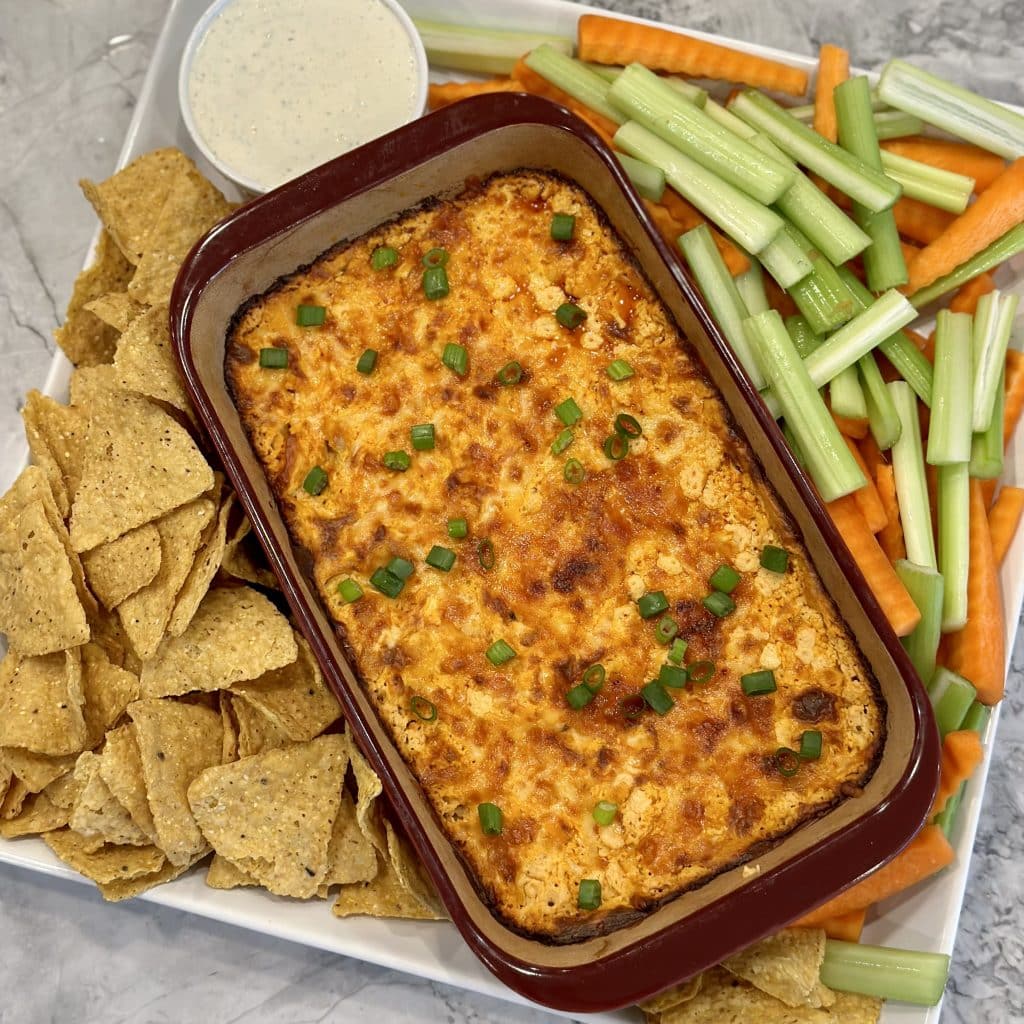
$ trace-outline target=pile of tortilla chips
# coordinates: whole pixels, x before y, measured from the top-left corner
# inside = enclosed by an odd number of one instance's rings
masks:
[[[413,856],[380,813],[380,783],[351,742],[310,650],[264,590],[276,582],[261,562],[236,499],[207,462],[170,348],[167,305],[178,266],[194,242],[233,208],[181,152],[169,148],[145,155],[104,183],[82,183],[104,226],[95,263],[79,277],[58,341],[75,366],[67,405],[32,391],[22,412],[33,462],[0,501],[0,626],[10,648],[0,664],[0,837],[40,835],[59,858],[95,882],[107,900],[121,900],[176,877],[212,854],[206,880],[213,887],[261,886],[278,895],[300,898],[336,896],[335,913],[437,918],[441,911]]]

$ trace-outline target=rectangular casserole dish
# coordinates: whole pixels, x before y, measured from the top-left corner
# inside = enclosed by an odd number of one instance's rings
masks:
[[[336,692],[359,742],[383,781],[397,819],[414,844],[453,920],[473,950],[502,981],[529,998],[565,1011],[597,1011],[634,1002],[707,967],[822,902],[895,854],[919,828],[928,813],[937,780],[937,739],[923,690],[819,501],[784,445],[781,435],[720,336],[677,260],[650,229],[638,200],[600,140],[571,114],[541,99],[506,95],[485,97],[438,112],[316,170],[240,210],[199,243],[181,270],[171,304],[172,337],[195,406],[251,519],[295,615]],[[483,902],[346,660],[330,620],[292,546],[263,471],[250,447],[224,381],[224,344],[229,323],[240,304],[340,241],[353,238],[432,196],[456,194],[467,179],[525,167],[556,172],[581,186],[600,207],[697,353],[797,529],[818,574],[879,682],[888,710],[885,745],[875,774],[862,793],[803,826],[755,860],[726,872],[618,931],[570,945],[554,946],[517,934],[502,924]]]

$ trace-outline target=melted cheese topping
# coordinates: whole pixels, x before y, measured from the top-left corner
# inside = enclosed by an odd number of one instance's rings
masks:
[[[504,920],[523,931],[561,942],[607,929],[746,858],[835,802],[870,776],[883,733],[884,709],[867,669],[699,362],[585,193],[552,176],[522,172],[490,179],[459,197],[410,214],[328,254],[243,308],[228,340],[227,370],[241,415],[296,542],[312,554],[312,573],[379,713],[486,898]],[[691,660],[711,659],[717,668],[709,683],[668,691],[676,703],[666,715],[623,713],[667,658],[634,602],[644,591],[665,591]],[[741,572],[734,613],[718,620],[702,607],[710,575],[724,562]],[[777,747],[797,747],[805,728],[823,732],[823,756],[785,779],[774,766]],[[449,251],[450,295],[437,302],[423,297],[421,256],[436,245]],[[397,555],[416,565],[399,598],[390,600],[367,585],[371,572]],[[636,416],[644,432],[622,461],[610,462],[601,449],[617,413]],[[569,449],[556,457],[549,445],[562,428],[553,407],[571,395],[584,412]],[[587,708],[572,710],[565,695],[597,661],[608,669],[605,686]],[[742,673],[773,668],[778,692],[748,699],[739,686]],[[476,806],[486,800],[503,809],[504,831],[497,837],[482,835]],[[604,900],[598,913],[576,908],[579,881],[599,879]],[[461,379],[440,362],[447,341],[469,349],[469,371]],[[791,568],[781,576],[759,567],[767,543],[788,548]],[[552,314],[565,301],[576,301],[589,315],[583,327],[567,331]],[[409,428],[428,421],[436,426],[436,450],[413,452]],[[452,572],[439,572],[422,561],[435,543],[458,551]],[[567,244],[549,238],[553,212],[575,214],[575,237]],[[288,370],[259,369],[260,347],[288,348]],[[374,272],[368,258],[378,244],[400,251],[397,268]],[[295,326],[299,303],[327,307],[322,328]],[[495,373],[512,358],[525,367],[521,384],[496,387]],[[363,585],[366,597],[348,606],[337,596],[337,582],[351,576]],[[330,474],[327,489],[313,498],[301,482],[313,464]],[[484,653],[500,637],[517,651],[515,659],[495,668]],[[600,799],[620,805],[614,824],[599,828],[590,813]],[[400,448],[413,457],[405,474],[385,469],[382,455]],[[437,720],[423,723],[409,708],[415,694],[436,704]],[[635,377],[614,383],[605,368],[618,357],[634,366]],[[563,480],[563,464],[573,456],[588,472],[578,487]],[[364,348],[379,350],[377,370],[368,378],[355,371]],[[476,543],[491,539],[497,560],[489,573],[478,564]],[[450,541],[446,521],[466,517],[470,538]]]

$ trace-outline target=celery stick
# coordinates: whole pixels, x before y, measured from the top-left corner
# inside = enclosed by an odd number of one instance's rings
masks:
[[[794,457],[803,470],[807,471],[807,462],[799,443],[794,433],[787,423],[783,422],[782,429],[784,437]]]
[[[810,253],[809,258],[812,265],[812,273],[787,290],[799,309],[800,313],[806,317],[813,330],[820,334],[827,334],[851,320],[855,313],[855,307],[849,289],[845,287],[835,268],[823,255]]]
[[[962,628],[967,618],[967,591],[969,560],[969,479],[967,462],[939,466],[937,498],[938,538],[938,566],[945,582],[942,625],[943,632],[951,632]]]
[[[813,121],[815,110],[815,105],[814,103],[785,108],[787,112],[792,116],[805,123]],[[872,111],[884,111],[888,110],[888,105],[878,97],[877,89],[870,89],[870,101]]]
[[[617,124],[623,123],[626,119],[609,100],[611,85],[581,62],[574,59],[549,44],[542,44],[529,52],[524,59],[528,67],[581,103]]]
[[[869,288],[876,292],[905,284],[909,278],[892,209],[875,213],[855,201],[853,205],[854,219],[871,239],[871,245],[865,250],[863,258]],[[882,170],[882,158],[872,118],[867,78],[860,76],[841,83],[835,88],[834,97],[840,144],[875,170]]]
[[[593,62],[584,61],[583,64],[590,70],[604,79],[609,84],[614,81],[623,70],[623,65],[604,65]]]
[[[970,459],[971,437],[971,340],[972,317],[965,313],[952,313],[947,308],[938,312],[936,331],[933,389],[927,453],[927,461],[933,465],[948,465],[954,463],[965,463]]]
[[[1005,373],[1000,375],[989,425],[983,432],[973,434],[969,470],[969,476],[980,479],[996,479],[1002,474],[1004,462],[1004,451],[1003,428],[1005,389]]]
[[[634,158],[626,154],[618,153],[617,158],[639,194],[644,197],[656,203],[660,202],[664,196],[665,186],[665,175],[661,169]]]
[[[866,399],[861,386],[856,363],[840,371],[829,384],[829,399],[832,412],[841,417],[857,420],[867,419],[868,413]]]
[[[747,90],[736,97],[730,108],[735,114],[766,133],[792,158],[874,212],[889,208],[900,196],[900,187],[888,177],[824,138],[786,113],[785,109],[763,94]]]
[[[702,224],[679,237],[678,244],[717,323],[736,356],[756,388],[761,389],[766,382],[751,349],[743,327],[744,320],[750,315],[733,278],[724,262],[707,226]]]
[[[815,248],[835,265],[844,263],[863,251],[872,240],[820,189],[811,182],[768,137],[756,132],[750,141],[754,146],[775,159],[788,162],[796,174],[792,185],[774,204],[775,208],[797,227]]]
[[[751,258],[750,269],[735,277],[735,283],[749,317],[766,311],[771,308],[764,286],[762,269],[757,260]]]
[[[921,613],[921,620],[912,632],[901,641],[922,683],[927,684],[935,673],[937,652],[940,641],[944,590],[944,579],[937,570],[901,559],[894,563],[895,571]]]
[[[968,680],[944,667],[939,665],[928,685],[928,693],[933,709],[939,734],[942,739],[950,732],[958,730],[976,697],[975,687]]]
[[[910,296],[911,301],[919,310],[949,292],[959,288],[964,284],[1024,250],[1024,223],[1015,226],[983,250],[948,274]]]
[[[1004,370],[1006,353],[1020,297],[1015,294],[1003,294],[996,290],[981,297],[977,303],[972,334],[972,366],[973,370],[972,429],[976,432],[985,431],[991,420],[1000,376]]]
[[[916,115],[928,123],[1008,159],[1014,159],[1024,154],[1024,117],[996,103],[901,60],[894,59],[889,61],[882,73],[878,88],[880,97],[892,107]]]
[[[832,989],[884,999],[891,999],[923,1006],[935,1006],[941,999],[948,975],[950,959],[947,955],[897,949],[828,939],[820,974],[821,982]]]
[[[821,337],[812,330],[805,317],[797,313],[785,319],[785,326],[801,359],[804,359],[821,344]]]
[[[948,798],[945,805],[938,815],[934,818],[933,823],[939,826],[950,841],[957,817],[967,786],[967,781],[964,781],[956,792]],[[961,730],[971,730],[982,736],[987,726],[989,718],[989,709],[976,700],[971,705],[960,726]]]
[[[760,133],[715,101],[708,99],[704,107],[705,113],[720,125],[739,137],[750,140]]]
[[[904,195],[953,213],[962,213],[966,208],[975,183],[973,178],[936,168],[895,153],[883,151],[881,158],[885,173],[902,186]]]
[[[766,379],[777,397],[786,422],[796,438],[807,464],[808,471],[825,501],[830,501],[865,486],[865,479],[810,378],[776,310],[770,310],[745,320],[744,327]]]
[[[976,700],[971,705],[961,724],[961,729],[975,731],[981,736],[987,727],[990,716],[990,708]]]
[[[879,141],[920,134],[925,126],[921,119],[901,111],[890,110],[873,113],[873,120],[876,136]]]
[[[763,266],[783,289],[790,288],[811,274],[813,270],[812,264],[804,251],[788,232],[782,230],[761,252],[758,257]]]
[[[902,381],[889,382],[888,387],[901,422],[901,438],[892,446],[891,454],[897,494],[908,559],[916,564],[935,570],[937,565],[916,398],[908,383]]]
[[[437,66],[484,74],[501,75],[511,73],[519,57],[540,45],[550,45],[568,56],[573,50],[573,41],[567,38],[541,33],[474,28],[415,18],[414,24],[424,44],[430,63]]]
[[[665,174],[667,182],[748,252],[759,253],[783,227],[783,221],[779,216],[744,193],[723,181],[640,124],[630,121],[619,129],[614,138],[617,147],[636,158],[660,168]]]
[[[664,82],[690,102],[700,109],[705,109],[708,99],[707,91],[680,77],[669,75],[660,77],[660,81]]]
[[[888,450],[898,440],[901,430],[901,424],[890,394],[872,353],[868,353],[857,362],[866,403],[870,429],[875,442],[882,451]]]
[[[609,99],[621,112],[618,118],[636,121],[725,181],[764,204],[771,204],[791,185],[796,173],[789,167],[767,156],[721,126],[651,71],[639,64],[630,64],[610,87]]]

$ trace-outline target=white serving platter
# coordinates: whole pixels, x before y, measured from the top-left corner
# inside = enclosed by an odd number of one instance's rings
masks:
[[[525,1001],[495,979],[469,950],[451,924],[367,918],[334,919],[327,903],[293,901],[252,890],[216,891],[205,886],[202,868],[144,895],[141,899],[513,1002]],[[958,854],[955,864],[935,878],[878,908],[864,931],[865,942],[952,954],[999,714],[996,709],[985,734],[986,760],[969,782],[952,840]],[[177,105],[177,67],[186,38],[210,0],[173,0],[155,50],[119,159],[119,168],[149,149],[173,145],[191,154],[214,181],[231,191],[203,161],[190,142]],[[411,15],[462,24],[533,30],[574,36],[577,16],[593,9],[563,0],[422,0],[401,0]],[[92,884],[57,860],[39,839],[0,843],[0,862],[61,878]],[[1021,531],[1003,564],[1002,583],[1007,615],[1007,658],[1011,652],[1024,596],[1024,535]],[[883,1011],[882,1024],[938,1024],[941,1006],[928,1009],[890,1002]],[[756,54],[773,57],[812,71],[816,61],[800,55],[694,32]],[[65,401],[71,367],[60,352],[55,356],[44,391]],[[1024,485],[1024,442],[1019,431],[1007,454],[1006,481]],[[562,1014],[584,1022],[638,1022],[636,1009],[589,1016]],[[1005,285],[1024,294],[1024,259],[1018,258]],[[24,464],[24,451],[7,453],[7,468]],[[431,73],[438,80],[463,76]]]

